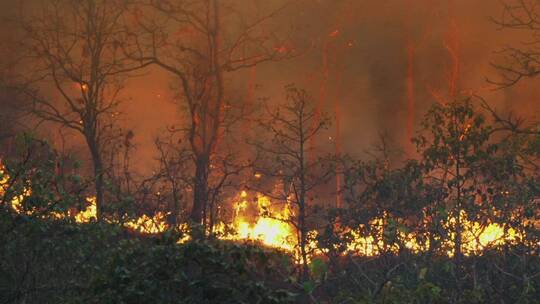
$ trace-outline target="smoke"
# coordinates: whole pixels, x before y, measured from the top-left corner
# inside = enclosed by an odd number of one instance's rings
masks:
[[[520,41],[527,34],[499,30],[489,18],[498,16],[502,9],[500,2],[489,0],[470,1],[466,0],[440,1],[423,0],[413,1],[302,0],[293,2],[285,12],[272,21],[292,31],[291,41],[304,51],[302,56],[283,62],[262,64],[256,68],[256,85],[249,85],[251,71],[246,70],[230,77],[228,91],[230,98],[250,99],[267,98],[272,102],[283,101],[283,85],[294,83],[310,92],[314,99],[318,99],[324,77],[324,47],[327,47],[327,76],[324,101],[320,106],[332,116],[337,102],[341,111],[341,139],[343,152],[359,156],[375,142],[381,132],[385,132],[409,154],[413,151],[407,139],[407,117],[414,119],[413,125],[416,129],[423,114],[437,99],[450,100],[452,94],[450,87],[454,62],[448,49],[449,36],[457,42],[455,50],[459,55],[459,71],[455,85],[457,95],[474,92],[483,96],[500,110],[512,110],[521,115],[539,115],[540,105],[537,101],[538,93],[531,80],[505,90],[493,90],[485,79],[497,77],[497,71],[489,64],[498,59],[494,52],[506,43]],[[156,68],[151,68],[138,78],[130,80],[126,88],[122,122],[123,128],[133,130],[137,149],[133,158],[135,166],[143,173],[150,171],[155,164],[153,140],[164,130],[165,125],[182,123],[182,116],[170,88],[174,80],[166,73]],[[414,109],[408,114],[407,97],[407,45],[414,46],[413,74]],[[13,13],[16,7],[13,0],[0,0],[0,7],[5,14]],[[283,0],[264,1],[257,9],[265,9],[278,6]],[[233,3],[245,4],[246,11],[256,9],[251,0],[241,0]],[[9,31],[3,26],[2,37]]]

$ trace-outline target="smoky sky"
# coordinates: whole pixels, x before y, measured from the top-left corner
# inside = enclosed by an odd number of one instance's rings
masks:
[[[339,108],[343,151],[355,155],[360,155],[376,141],[380,133],[385,132],[406,151],[411,149],[407,139],[407,117],[411,117],[407,104],[407,78],[412,70],[414,105],[412,116],[416,127],[429,106],[437,101],[436,95],[446,99],[451,97],[449,85],[455,65],[449,50],[450,43],[458,59],[458,73],[455,77],[457,95],[475,93],[481,95],[499,110],[515,112],[533,119],[540,116],[540,104],[537,100],[539,94],[535,79],[527,80],[509,89],[496,90],[487,83],[486,78],[497,78],[498,72],[489,64],[499,59],[496,51],[507,44],[518,44],[527,38],[527,33],[499,29],[489,18],[498,18],[502,11],[501,2],[492,0],[298,0],[291,5],[271,22],[291,30],[290,47],[302,48],[302,55],[282,62],[270,62],[256,67],[255,72],[246,70],[227,76],[229,98],[246,99],[249,82],[255,82],[254,99],[264,98],[276,103],[283,100],[283,86],[292,83],[307,90],[332,117]],[[124,128],[133,130],[137,149],[133,163],[143,171],[151,170],[156,153],[152,143],[167,125],[182,123],[182,117],[171,87],[174,81],[168,74],[156,68],[150,68],[140,77],[128,81],[121,123]],[[0,8],[4,17],[15,13],[19,0],[0,0]],[[283,0],[267,0],[260,3],[259,9],[270,9],[281,4]],[[246,6],[246,14],[257,4],[251,0],[234,0],[235,5]],[[412,68],[408,59],[408,47],[413,47]],[[2,37],[8,36],[9,29],[2,27]],[[335,127],[329,131],[335,141]]]

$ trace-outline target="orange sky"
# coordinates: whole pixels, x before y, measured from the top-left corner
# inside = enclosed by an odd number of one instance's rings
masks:
[[[304,55],[286,62],[264,64],[256,68],[255,98],[270,98],[271,102],[283,99],[283,86],[292,82],[307,89],[317,100],[324,76],[323,49],[327,45],[327,77],[325,88],[324,108],[332,114],[338,101],[342,114],[341,131],[343,151],[358,155],[375,142],[379,133],[385,131],[406,149],[407,117],[413,117],[416,124],[431,103],[435,102],[434,92],[448,97],[453,64],[448,49],[449,41],[457,45],[460,63],[456,86],[457,92],[476,91],[501,110],[513,110],[523,115],[540,117],[540,103],[536,101],[539,94],[535,80],[528,80],[510,89],[494,91],[487,85],[486,77],[496,77],[497,73],[489,64],[498,59],[493,52],[505,44],[524,40],[526,34],[500,30],[488,19],[500,15],[501,9],[499,1],[487,0],[407,0],[360,1],[356,0],[298,0],[293,8],[274,21],[294,28],[293,40],[300,45],[311,45]],[[170,89],[173,79],[162,71],[152,68],[143,76],[129,81],[126,92],[126,102],[123,106],[122,126],[134,131],[138,150],[135,155],[136,165],[145,171],[151,170],[156,153],[152,142],[167,124],[182,123],[179,108],[173,101],[173,94]],[[243,71],[228,79],[229,98],[243,99],[248,95],[248,71]],[[407,113],[407,43],[414,45],[413,73],[414,113]],[[13,13],[15,0],[0,0],[0,8],[5,16]],[[252,0],[235,0],[246,4],[251,4]],[[271,0],[276,3],[284,0]]]

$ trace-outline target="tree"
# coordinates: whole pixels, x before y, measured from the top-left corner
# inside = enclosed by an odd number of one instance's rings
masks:
[[[322,114],[315,110],[312,100],[306,92],[293,86],[286,86],[286,102],[273,108],[267,108],[259,122],[261,133],[266,132],[267,136],[258,136],[259,140],[252,142],[261,155],[260,159],[268,160],[269,163],[260,162],[255,165],[255,171],[284,185],[279,192],[258,189],[266,195],[284,204],[291,204],[297,213],[292,216],[288,222],[296,228],[302,266],[301,278],[307,279],[308,275],[308,214],[309,207],[314,207],[316,192],[321,190],[321,186],[325,185],[331,177],[333,171],[330,165],[329,159],[318,158],[316,148],[310,143],[328,127],[330,122],[326,115]]]
[[[529,39],[523,43],[518,47],[510,45],[504,47],[500,53],[503,58],[492,65],[501,72],[502,79],[498,80],[489,79],[488,81],[502,88],[511,86],[517,83],[522,79],[535,77],[540,74],[540,43],[537,38],[540,33],[540,11],[536,0],[508,0],[502,2],[503,6],[501,17],[492,19],[494,23],[504,30],[511,30],[529,33]]]
[[[178,133],[171,129],[167,137],[163,137],[155,139],[155,144],[159,154],[159,161],[160,165],[159,169],[156,173],[156,177],[163,180],[168,187],[170,194],[170,200],[172,204],[171,213],[172,224],[176,227],[180,223],[179,218],[180,213],[186,209],[183,203],[185,200],[186,192],[192,185],[189,177],[187,164],[191,157],[191,153],[185,146],[181,144],[181,139],[178,139]]]
[[[133,46],[124,50],[129,57],[143,64],[152,63],[171,73],[178,81],[178,87],[187,108],[189,123],[187,127],[188,138],[193,155],[194,170],[193,187],[193,203],[190,215],[191,221],[199,224],[203,223],[204,211],[209,201],[209,177],[212,173],[212,163],[218,150],[218,144],[224,133],[224,126],[229,114],[231,103],[227,98],[227,89],[226,76],[233,72],[252,67],[265,62],[280,60],[291,57],[293,51],[270,30],[266,28],[268,22],[282,10],[284,6],[263,16],[252,15],[252,20],[238,8],[216,0],[166,1],[148,0],[145,7],[153,8],[153,15],[145,16],[147,12],[137,8],[134,11],[140,30],[131,34],[128,45]]]
[[[528,234],[529,224],[527,217],[534,216],[531,208],[535,208],[535,198],[539,192],[529,185],[537,179],[538,151],[534,146],[538,135],[518,129],[509,129],[500,121],[491,122],[472,104],[472,100],[467,99],[443,105],[436,103],[428,113],[422,123],[422,131],[415,139],[419,152],[422,157],[421,164],[425,180],[431,184],[433,189],[440,192],[432,203],[430,221],[434,228],[430,233],[435,234],[441,227],[449,233],[441,235],[441,240],[450,238],[452,242],[451,249],[459,273],[463,255],[474,253],[471,247],[466,244],[477,240],[478,236],[470,233],[473,228],[469,223],[473,222],[478,223],[477,232],[481,232],[491,223],[496,223],[505,228],[503,238],[507,237],[510,229],[514,230],[519,235],[527,235],[535,239],[534,233]],[[470,234],[464,238],[465,223]]]
[[[441,202],[436,205],[443,210],[442,216],[436,216],[433,225],[440,221],[447,221],[448,227],[453,234],[451,238],[453,242],[452,250],[456,262],[458,266],[463,256],[462,250],[463,246],[462,238],[464,217],[463,212],[467,210],[466,216],[472,217],[477,213],[467,212],[475,203],[475,199],[481,176],[481,165],[496,151],[489,142],[490,127],[485,125],[485,118],[481,115],[475,113],[469,99],[462,102],[453,102],[447,105],[436,104],[428,113],[422,123],[423,132],[415,139],[419,152],[422,156],[423,169],[426,179],[430,180],[439,187],[444,194]],[[449,214],[451,221],[445,218],[445,214]]]
[[[98,219],[102,216],[104,199],[104,173],[106,169],[103,155],[106,142],[114,135],[116,118],[120,101],[120,94],[128,73],[140,68],[145,65],[132,62],[121,52],[120,43],[124,34],[123,20],[125,16],[126,1],[85,0],[83,1],[69,0],[44,1],[37,12],[22,20],[24,35],[23,47],[25,52],[21,67],[24,74],[17,79],[19,92],[32,102],[30,111],[43,121],[52,122],[81,134],[84,138],[92,159]]]

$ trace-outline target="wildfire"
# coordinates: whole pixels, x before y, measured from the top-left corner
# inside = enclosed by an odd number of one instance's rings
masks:
[[[260,194],[255,195],[256,199],[250,202],[246,191],[242,191],[233,206],[235,212],[232,227],[236,234],[224,236],[225,239],[236,240],[247,240],[261,243],[267,246],[291,252],[294,256],[299,257],[298,238],[297,233],[290,221],[294,213],[289,203],[282,208],[276,208],[268,197]],[[505,229],[504,225],[492,223],[485,225],[466,219],[466,213],[461,211],[462,246],[461,251],[466,255],[480,255],[486,249],[513,242],[523,236],[513,229]],[[345,228],[339,233],[350,233],[352,239],[344,253],[365,256],[374,256],[380,254],[383,250],[398,253],[400,246],[396,244],[390,245],[385,244],[385,235],[388,231],[388,218],[375,218],[369,222],[370,234],[362,233],[366,228],[362,226],[355,229]],[[425,234],[397,231],[397,240],[406,248],[416,253],[426,252],[429,248],[429,237]],[[318,233],[315,229],[308,233],[310,241],[307,245],[308,251],[317,254],[323,253],[314,240]],[[451,257],[454,253],[453,244],[455,233],[450,233],[448,239],[441,241],[447,249],[447,255]],[[455,224],[455,218],[450,218],[446,222],[446,229]],[[249,209],[255,207],[255,211]]]
[[[96,213],[97,215],[96,201],[95,197],[91,197],[86,199],[88,204],[87,208],[84,210],[78,213],[74,216],[75,221],[78,223],[87,223],[93,220],[97,219]]]
[[[294,229],[288,222],[292,214],[291,209],[288,203],[281,209],[271,208],[273,207],[269,198],[260,194],[256,194],[256,201],[249,203],[247,191],[242,191],[239,196],[239,200],[234,205],[235,212],[232,227],[236,234],[226,237],[235,240],[250,240],[260,242],[265,245],[270,247],[279,248],[289,251],[293,251],[296,246],[296,239]],[[251,210],[250,205],[254,205],[257,210]],[[250,211],[256,214],[249,214]]]
[[[124,227],[128,228],[143,234],[155,234],[164,232],[169,228],[165,220],[166,214],[159,212],[152,217],[147,216],[146,214],[123,223]],[[85,209],[79,212],[75,213],[68,211],[67,216],[71,217],[79,224],[90,222],[97,219],[97,213],[96,200],[95,196],[86,198],[87,205]],[[31,216],[35,210],[29,210],[25,211],[23,207],[23,199],[31,195],[31,189],[24,189],[23,193],[11,199],[10,206],[13,211],[20,214],[24,213]],[[4,166],[0,163],[0,197],[4,196],[9,186],[10,177],[5,171]],[[50,212],[46,217],[53,219],[62,219],[66,218],[66,214],[55,212]]]
[[[215,229],[221,239],[237,241],[251,241],[289,252],[299,259],[298,234],[292,223],[295,215],[290,203],[276,204],[267,196],[257,193],[250,195],[244,190],[237,197],[233,205],[233,218],[230,224],[218,224]],[[514,242],[525,237],[519,232],[496,223],[490,223],[483,225],[477,222],[467,220],[466,212],[462,211],[460,217],[462,235],[462,251],[464,255],[480,255],[484,249]],[[342,228],[340,233],[350,233],[352,239],[347,246],[345,253],[366,256],[372,256],[380,254],[383,250],[398,253],[400,245],[386,245],[385,236],[388,231],[388,217],[372,219],[368,224],[370,230],[367,234],[365,227],[361,226],[356,229]],[[143,234],[159,234],[171,228],[166,221],[168,213],[158,212],[153,216],[144,215],[121,223],[124,227]],[[55,212],[48,213],[48,218],[54,219],[73,218],[76,223],[87,223],[96,219],[96,202],[95,197],[88,197],[86,208],[80,212],[63,214]],[[429,247],[429,235],[425,235],[398,231],[397,238],[404,247],[414,252],[418,253],[427,251]],[[15,196],[9,204],[13,212],[31,214],[33,210],[23,210],[23,199],[31,194],[31,189],[25,189],[22,195]],[[9,186],[10,179],[0,162],[0,196],[4,196]],[[308,252],[318,254],[323,253],[314,240],[318,233],[315,229],[309,232]],[[454,255],[454,245],[455,233],[450,233],[446,240],[439,240],[447,249],[446,254],[450,257]],[[178,242],[183,243],[191,239],[187,224],[180,224],[179,230],[184,232],[183,236]],[[445,228],[452,230],[456,221],[453,216],[446,220]]]
[[[157,212],[153,217],[150,217],[145,214],[138,218],[134,220],[129,221],[124,224],[124,226],[144,234],[154,234],[161,233],[167,230],[168,226],[165,220],[167,214],[161,212]]]
[[[13,197],[9,203],[11,208],[16,212],[20,213],[24,212],[22,204],[23,199],[31,194],[31,190],[25,187],[23,194]],[[10,178],[5,169],[5,168],[0,159],[0,197],[4,197],[9,187]]]
[[[129,220],[123,223],[124,228],[125,227],[143,234],[155,234],[162,233],[169,228],[165,220],[168,213],[158,212],[152,217],[147,216],[149,215],[144,214],[141,216],[134,219]],[[96,200],[94,196],[87,198],[88,205],[86,209],[76,214],[74,218],[77,223],[87,223],[93,220],[96,220],[96,212],[97,210],[96,205]]]

